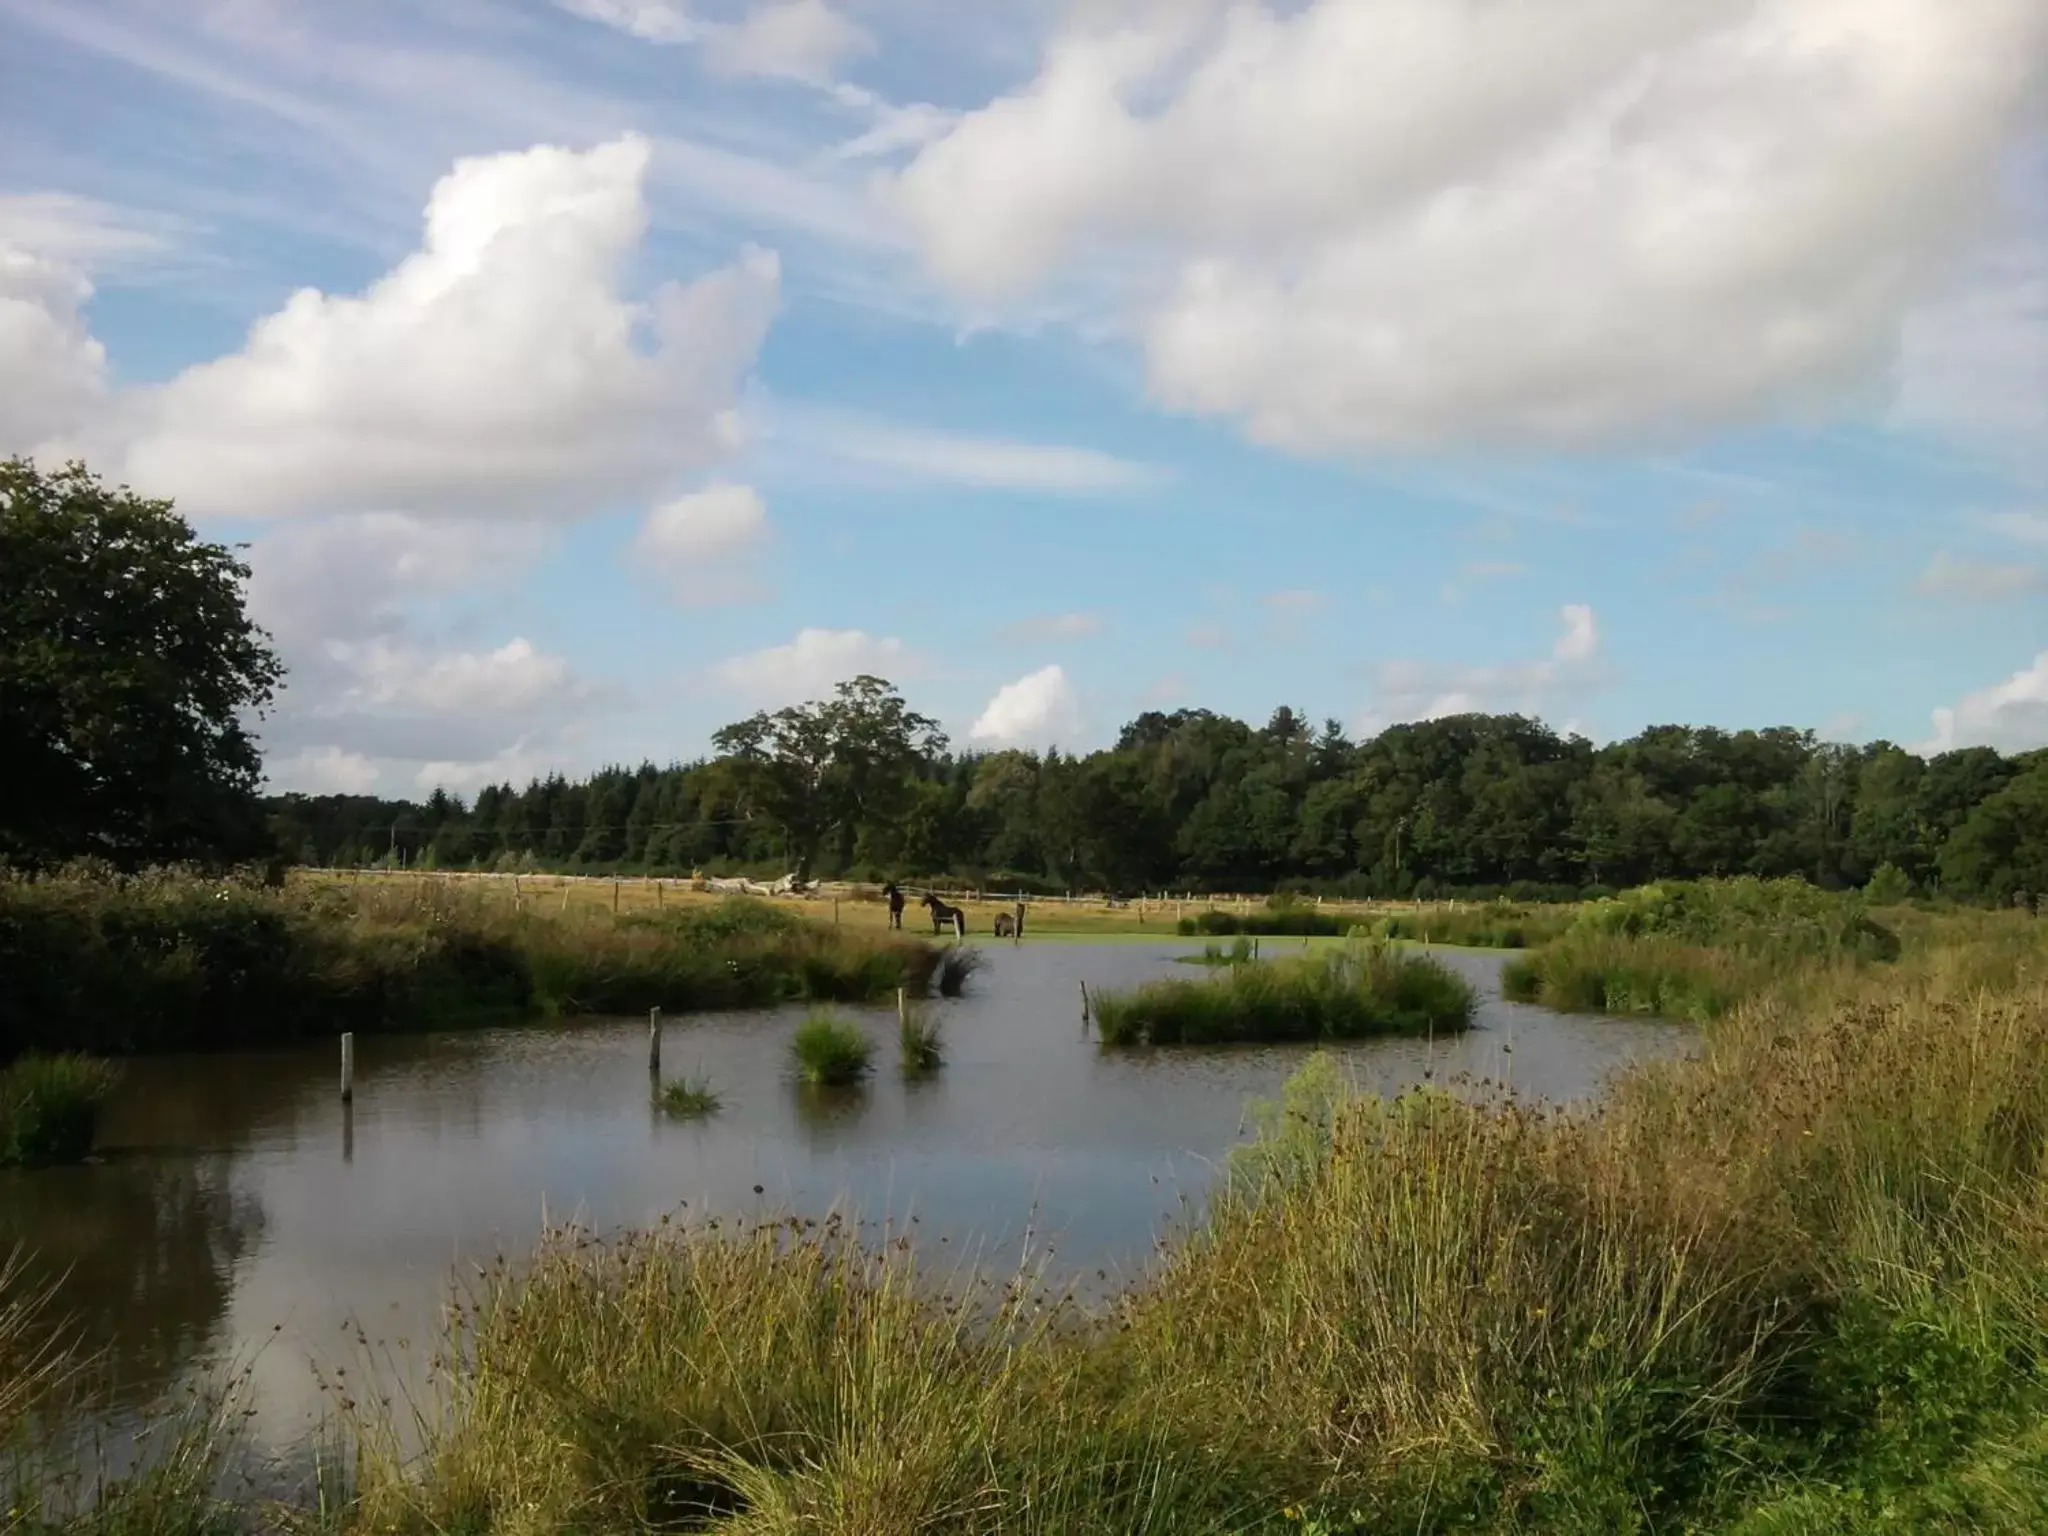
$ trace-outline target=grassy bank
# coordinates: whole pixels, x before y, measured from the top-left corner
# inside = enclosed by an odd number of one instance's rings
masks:
[[[1103,1045],[1123,1046],[1359,1038],[1372,1035],[1452,1032],[1469,1026],[1475,1005],[1474,993],[1462,979],[1428,958],[1362,942],[1335,953],[1229,967],[1200,980],[1165,978],[1124,992],[1103,992],[1094,998],[1094,1022]]]
[[[1570,927],[1579,909],[1568,906],[1539,907],[1500,903],[1464,907],[1434,906],[1399,912],[1326,909],[1283,902],[1247,912],[1212,910],[1179,919],[1177,930],[1183,936],[1262,936],[1343,937],[1360,931],[1385,939],[1485,948],[1518,949],[1554,938]]]
[[[1791,974],[1891,963],[1903,950],[1899,934],[1871,916],[1857,893],[1824,892],[1799,881],[1735,880],[1655,884],[1577,909],[1564,931],[1545,945],[1508,962],[1501,975],[1504,996],[1568,1011],[1649,1014],[1698,1022],[1712,1020]],[[1951,935],[1966,932],[1968,921],[1949,926]]]
[[[515,1019],[539,1013],[621,1013],[761,1006],[789,1001],[864,1002],[887,998],[900,986],[922,996],[933,980],[939,952],[915,939],[842,931],[745,898],[624,914],[501,902],[449,885],[305,885],[282,889],[165,875],[127,880],[78,878],[0,879],[0,1061],[31,1051],[90,1051],[109,1054],[254,1045],[343,1030],[403,1030]]]

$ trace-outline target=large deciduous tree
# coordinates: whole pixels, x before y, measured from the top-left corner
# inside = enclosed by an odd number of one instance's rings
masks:
[[[0,464],[0,755],[10,783],[0,802],[0,857],[29,867],[92,854],[126,866],[169,860],[227,861],[256,855],[269,845],[256,795],[262,764],[249,724],[269,703],[283,671],[264,634],[247,616],[242,588],[249,572],[229,548],[200,539],[169,502],[107,487],[80,463],[49,473],[18,457]]]

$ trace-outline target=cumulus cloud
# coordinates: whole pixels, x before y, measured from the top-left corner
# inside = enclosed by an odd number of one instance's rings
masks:
[[[566,517],[660,490],[733,446],[733,403],[777,306],[778,265],[773,253],[749,250],[737,264],[687,285],[667,283],[644,305],[624,295],[620,282],[648,224],[642,189],[650,146],[632,134],[583,152],[548,146],[461,161],[432,190],[421,248],[357,297],[300,289],[281,310],[256,322],[242,350],[125,396],[114,420],[86,439],[96,458],[139,486],[174,493],[190,511],[252,515],[329,510]]]
[[[1924,595],[1972,601],[1987,601],[2048,592],[2048,570],[2024,564],[1973,561],[1955,558],[1940,550],[1915,582],[1915,590]]]
[[[75,431],[98,411],[107,392],[104,347],[92,337],[84,319],[84,307],[93,289],[81,271],[61,261],[31,253],[0,236],[0,454],[27,453],[55,436]]]
[[[746,485],[719,484],[681,496],[650,510],[631,549],[636,565],[660,577],[679,600],[690,603],[743,601],[758,595],[746,568],[747,558],[767,542],[771,531],[766,506],[757,491]]]
[[[826,696],[835,684],[861,674],[881,675],[896,681],[922,672],[922,660],[899,638],[871,636],[863,631],[805,627],[791,642],[732,657],[713,665],[709,674],[715,685],[760,707],[794,704]]]
[[[820,0],[775,0],[752,9],[739,23],[710,30],[704,39],[706,59],[715,70],[729,74],[785,77],[814,82],[829,80],[851,56],[872,50],[874,42],[867,32]]]
[[[1305,451],[1421,449],[1460,444],[1592,444],[1680,434],[1725,421],[1807,408],[1883,379],[1904,316],[1996,200],[1996,159],[2026,111],[2048,47],[2048,9],[2037,0],[1931,7],[1918,0],[1560,1],[1540,6],[1313,0],[1292,6],[1194,4],[1090,11],[1053,41],[1030,84],[965,116],[885,186],[939,278],[970,301],[1001,304],[1082,266],[1127,271],[1155,397],[1171,407],[1238,418],[1258,440]]]
[[[2031,666],[2017,672],[2004,681],[1966,695],[1952,706],[1932,710],[1933,736],[1914,749],[1924,755],[1984,744],[2010,753],[2048,746],[2048,650],[2035,656]]]
[[[1598,625],[1591,606],[1570,603],[1559,610],[1560,630],[1546,659],[1477,667],[1442,667],[1415,660],[1393,660],[1380,668],[1374,705],[1357,722],[1361,734],[1374,734],[1392,724],[1476,712],[1517,712],[1540,715],[1576,705],[1606,681],[1599,665]]]
[[[1002,686],[969,730],[970,740],[1008,747],[1072,745],[1084,729],[1079,698],[1062,667],[1054,663]]]

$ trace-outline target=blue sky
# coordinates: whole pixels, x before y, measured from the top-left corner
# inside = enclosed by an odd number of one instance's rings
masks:
[[[1144,707],[1203,706],[1260,719],[1282,702],[1360,729],[1464,708],[1525,710],[1603,740],[1658,722],[1807,726],[1846,740],[2048,745],[2048,0],[1931,8],[1920,0],[1558,0],[1550,6],[990,0],[421,0],[343,5],[272,0],[0,0],[8,54],[0,129],[0,451],[84,457],[250,547],[253,603],[293,669],[265,737],[278,786],[396,792],[701,752],[718,724],[878,670],[965,743],[1093,747]]]

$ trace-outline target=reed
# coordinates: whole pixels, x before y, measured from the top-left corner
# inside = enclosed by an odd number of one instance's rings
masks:
[[[1561,1011],[1651,1015],[1702,1023],[1716,1019],[1769,983],[1773,974],[1769,965],[1736,952],[1717,950],[1660,937],[1630,938],[1595,933],[1573,936],[1512,959],[1502,968],[1502,994],[1511,1000],[1536,1003]]]
[[[963,996],[969,979],[984,965],[985,958],[979,950],[956,945],[940,951],[936,976],[936,988],[941,996],[951,998]]]
[[[1094,1016],[1100,1039],[1107,1047],[1356,1038],[1373,1035],[1459,1031],[1470,1025],[1476,1005],[1474,992],[1461,978],[1430,959],[1374,943],[1360,943],[1333,954],[1230,967],[1201,980],[1164,979],[1124,992],[1105,992],[1095,997]]]
[[[864,1080],[872,1070],[873,1044],[857,1026],[827,1011],[813,1013],[795,1030],[791,1048],[800,1079],[821,1086],[847,1086]]]
[[[83,1161],[92,1150],[100,1110],[119,1078],[111,1064],[77,1054],[23,1056],[0,1070],[0,1167],[42,1167]]]

